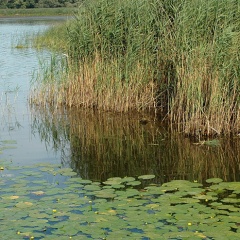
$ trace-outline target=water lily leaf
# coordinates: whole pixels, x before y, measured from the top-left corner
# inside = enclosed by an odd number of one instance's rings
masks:
[[[233,206],[231,205],[220,205],[216,207],[219,209],[227,209],[227,210],[231,207]]]
[[[102,190],[93,192],[95,193],[93,194],[97,197],[102,198],[107,198],[105,199],[109,198],[113,198],[116,197],[116,193],[115,195],[114,190],[110,189],[104,189]]]
[[[42,195],[46,192],[40,191],[34,191],[36,192],[32,192],[32,194],[37,195]]]
[[[108,185],[112,185],[121,184],[123,181],[123,179],[119,177],[115,177],[117,178],[110,178],[106,180],[108,181],[103,182],[103,184]]]
[[[149,186],[144,188],[144,189],[148,191],[146,192],[149,192],[149,194],[158,195],[160,195],[164,193],[160,190],[159,186]]]
[[[100,186],[102,184],[99,182],[92,182],[92,185],[96,185]]]
[[[212,206],[215,207],[221,206],[223,204],[219,202],[213,202],[209,204]]]
[[[46,222],[48,221],[46,219],[49,218],[49,214],[45,213],[46,212],[31,211],[29,214],[30,217],[34,218],[45,219]]]
[[[46,167],[39,168],[40,171],[44,172],[51,173],[55,172],[55,169],[50,166],[46,166]]]
[[[2,144],[17,144],[17,141],[15,140],[4,140],[0,141]]]
[[[141,195],[140,194],[140,192],[138,190],[134,189],[128,189],[125,191],[116,191],[115,193],[118,195],[116,199],[126,199],[132,197]]]
[[[73,180],[82,184],[90,184],[93,182],[90,180],[78,179],[74,180],[76,179]]]
[[[240,199],[236,198],[225,198],[221,200],[222,202],[227,203],[240,203]]]
[[[112,178],[108,178],[107,181],[120,181],[118,180],[122,181],[122,178],[120,177],[110,177]]]
[[[240,191],[240,182],[225,182],[220,184],[225,184],[223,185],[227,188],[225,189],[236,191]]]
[[[127,185],[130,186],[137,186],[141,184],[141,182],[139,181],[134,181],[130,182],[127,182]]]
[[[125,185],[121,184],[114,184],[110,186],[115,189],[120,189],[125,188]]]
[[[133,177],[124,177],[122,180],[123,183],[135,181],[135,178]]]
[[[14,200],[19,198],[19,196],[12,195],[14,196],[10,196],[9,199]]]
[[[8,166],[8,170],[18,170],[22,168],[19,166]]]
[[[33,203],[31,202],[20,202],[15,205],[17,208],[28,208],[33,206]]]
[[[173,188],[180,189],[187,191],[193,190],[193,188],[197,188],[202,187],[202,184],[196,182],[192,182],[185,180],[171,180],[173,181],[162,184],[162,187],[169,187]]]
[[[155,175],[142,175],[137,178],[139,179],[147,180],[155,178]]]
[[[220,178],[209,178],[211,179],[207,179],[206,182],[208,183],[212,183],[216,184],[221,182],[224,181]]]
[[[9,145],[5,145],[6,146],[2,146],[0,149],[2,153],[3,150],[10,149],[15,149],[18,147],[11,145],[7,146]]]
[[[74,173],[72,168],[62,168],[64,169],[60,169],[56,172],[59,174],[65,176],[76,176],[77,174],[75,171]]]
[[[31,236],[33,236],[32,232],[19,232],[18,230],[17,234],[21,236],[28,237],[29,237],[29,240]]]
[[[230,206],[232,207],[228,208],[228,211],[233,212],[239,212],[240,210],[238,207]]]
[[[84,190],[91,191],[97,191],[102,189],[97,185],[91,185],[93,184],[89,185],[85,185],[84,187]]]
[[[237,216],[235,215],[231,216],[232,215],[228,216],[228,218],[229,220],[227,221],[236,223],[240,224],[240,216],[239,215]]]
[[[146,207],[149,208],[154,209],[155,208],[159,208],[160,205],[159,204],[155,204],[151,203],[153,204],[147,204]]]
[[[199,199],[189,198],[182,198],[181,201],[182,199],[182,203],[186,203],[191,204],[200,202],[200,200]]]

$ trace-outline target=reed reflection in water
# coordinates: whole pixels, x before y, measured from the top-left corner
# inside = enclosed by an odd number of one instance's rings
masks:
[[[119,115],[106,112],[102,113],[92,111],[80,110],[56,110],[52,111],[35,107],[32,108],[33,118],[32,131],[40,134],[42,141],[45,141],[47,146],[51,141],[56,151],[61,151],[62,160],[62,164],[71,166],[82,178],[99,181],[103,181],[110,177],[138,176],[145,174],[156,174],[156,182],[161,183],[176,179],[184,179],[192,181],[196,180],[203,183],[207,178],[219,177],[227,181],[240,181],[240,138],[228,139],[220,139],[220,145],[216,146],[198,145],[193,144],[189,138],[185,138],[179,134],[171,133],[157,121],[150,119],[147,124],[142,124],[140,120],[144,117],[138,114],[126,115]]]

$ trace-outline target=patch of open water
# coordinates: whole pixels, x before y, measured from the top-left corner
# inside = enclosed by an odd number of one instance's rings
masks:
[[[31,80],[35,70],[37,70],[39,66],[39,59],[45,59],[47,62],[51,54],[46,51],[38,51],[32,48],[15,48],[26,35],[30,36],[36,33],[43,31],[57,21],[62,20],[62,18],[34,17],[30,18],[0,18],[0,140],[16,140],[17,144],[16,149],[11,149],[11,151],[4,151],[4,155],[1,157],[10,157],[14,164],[24,165],[40,161],[59,161],[59,154],[51,150],[51,145],[48,146],[48,151],[46,151],[45,141],[43,143],[38,136],[32,134],[31,125],[32,120],[28,105],[28,98]]]

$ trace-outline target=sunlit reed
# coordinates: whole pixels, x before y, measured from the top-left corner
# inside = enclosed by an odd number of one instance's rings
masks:
[[[75,19],[59,29],[60,38],[53,37],[49,39],[61,39],[61,49],[67,58],[68,74],[63,77],[60,85],[57,77],[57,84],[52,83],[44,86],[34,95],[38,102],[43,104],[50,102],[56,106],[65,105],[72,107],[82,107],[122,112],[131,111],[154,110],[161,113],[163,119],[168,120],[172,127],[183,133],[191,135],[214,135],[238,133],[240,126],[239,116],[240,110],[240,59],[240,17],[240,2],[236,0],[182,0],[178,1],[170,0],[127,0],[123,1],[101,0],[92,0],[83,2]]]

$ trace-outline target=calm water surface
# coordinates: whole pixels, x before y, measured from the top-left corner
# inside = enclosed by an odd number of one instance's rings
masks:
[[[39,136],[32,134],[31,123],[32,121],[30,112],[28,108],[28,100],[30,83],[34,73],[39,67],[39,59],[47,61],[51,54],[45,51],[39,52],[31,48],[16,48],[23,40],[24,36],[30,36],[35,33],[43,31],[53,24],[64,19],[58,18],[46,18],[42,17],[32,18],[0,18],[0,140],[17,140],[16,150],[8,150],[4,151],[4,155],[10,156],[15,164],[30,164],[39,161],[59,161],[59,153],[52,151],[52,145],[48,143],[48,151],[46,151],[45,143],[40,140]]]
[[[33,75],[39,68],[39,59],[46,61],[51,57],[48,51],[38,52],[30,47],[21,49],[15,48],[22,36],[45,30],[53,23],[56,19],[30,18],[26,19],[0,19],[0,126],[0,140],[17,140],[16,149],[7,150],[0,156],[11,158],[14,164],[23,165],[41,162],[61,163],[66,166],[70,166],[84,178],[102,181],[109,177],[124,176],[136,176],[144,174],[155,174],[157,182],[164,182],[176,179],[183,179],[203,181],[208,178],[219,177],[229,181],[240,181],[240,144],[239,137],[229,139],[217,138],[217,145],[211,146],[203,144],[195,144],[197,140],[192,141],[178,134],[170,134],[159,121],[146,115],[136,114],[125,116],[108,113],[99,113],[88,111],[60,109],[46,110],[36,107],[29,107],[28,102],[30,83]],[[140,120],[146,117],[150,120],[147,124],[141,124]]]

